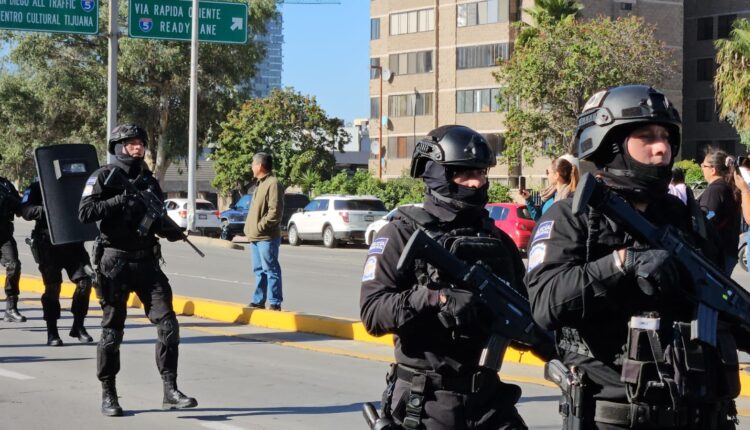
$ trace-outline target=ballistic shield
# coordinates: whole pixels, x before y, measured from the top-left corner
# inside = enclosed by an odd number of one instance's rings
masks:
[[[52,244],[56,245],[93,240],[99,234],[96,224],[82,224],[78,218],[78,209],[82,193],[88,177],[99,167],[96,151],[93,145],[86,144],[61,144],[36,148],[34,153],[48,227]]]

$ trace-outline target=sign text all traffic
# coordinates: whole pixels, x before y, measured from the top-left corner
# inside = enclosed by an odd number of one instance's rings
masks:
[[[93,34],[98,33],[98,0],[0,0],[0,29],[30,31]]]
[[[129,36],[135,38],[163,39],[172,40],[191,40],[192,27],[192,0],[131,0],[129,7]],[[239,3],[200,1],[199,6],[199,40],[207,42],[230,43],[247,43],[247,4]]]

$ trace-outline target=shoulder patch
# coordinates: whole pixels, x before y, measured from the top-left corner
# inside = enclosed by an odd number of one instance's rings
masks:
[[[527,273],[534,269],[539,265],[544,262],[546,254],[546,244],[537,244],[532,247],[530,252],[529,252]]]
[[[22,199],[22,203],[28,203],[28,202],[30,195],[31,189],[29,188],[27,188],[24,192]]]
[[[364,268],[362,279],[362,282],[373,280],[375,277],[377,258],[374,256],[370,256],[366,261]]]
[[[379,254],[383,254],[384,250],[389,239],[387,238],[376,238],[372,243],[368,251],[368,255]]]
[[[554,221],[546,221],[541,223],[537,226],[535,234],[532,240],[532,244],[533,243],[539,240],[543,240],[551,238],[552,228],[553,230]]]
[[[82,193],[82,197],[86,197],[91,195],[93,192],[93,187],[96,182],[97,182],[97,174],[96,172],[90,176],[87,180],[84,188]]]

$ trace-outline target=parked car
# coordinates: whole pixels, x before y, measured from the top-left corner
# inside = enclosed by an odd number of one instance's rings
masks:
[[[244,216],[238,220],[239,214],[243,210],[237,208],[239,203],[247,197],[251,197],[246,201],[251,202],[252,195],[245,195],[239,200],[234,209],[229,209],[235,211],[227,216],[227,221],[223,223],[223,227],[221,233],[221,239],[230,240],[235,236],[240,236],[244,234],[244,230],[245,222],[249,208],[244,210]],[[281,221],[282,239],[286,239],[287,235],[286,231],[289,220],[294,213],[303,209],[310,201],[306,194],[298,193],[285,193],[284,198],[284,209]]]
[[[525,205],[513,203],[490,203],[485,206],[494,222],[496,226],[502,230],[511,237],[519,250],[523,253],[527,252],[528,243],[532,232],[535,226],[535,223]]]
[[[384,216],[388,213],[382,201],[375,197],[369,196],[325,195],[314,198],[302,211],[293,214],[288,223],[288,233],[289,245],[298,246],[304,241],[322,241],[325,246],[331,248],[336,247],[340,241],[349,242],[364,242],[366,227],[376,219]]]
[[[197,231],[206,236],[218,237],[221,231],[221,223],[219,218],[220,214],[218,210],[211,202],[201,199],[196,199],[195,227]],[[187,229],[187,218],[188,212],[187,207],[188,203],[188,199],[181,198],[165,199],[165,208],[169,217],[181,228]]]
[[[252,199],[252,194],[245,194],[236,202],[230,205],[228,209],[221,212],[220,217],[222,225],[232,222],[240,222],[244,223],[246,219]]]
[[[378,231],[384,226],[392,220],[397,210],[402,207],[415,206],[421,207],[423,206],[422,202],[417,204],[406,204],[393,209],[386,215],[370,224],[367,228],[365,234],[365,242],[367,246],[371,245],[374,238]]]

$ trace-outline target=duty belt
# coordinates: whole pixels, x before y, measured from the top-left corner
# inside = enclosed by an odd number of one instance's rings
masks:
[[[399,379],[411,383],[416,376],[423,376],[428,383],[429,387],[435,390],[441,390],[457,392],[464,394],[475,393],[479,391],[485,383],[493,378],[497,378],[494,373],[485,371],[480,371],[462,376],[445,376],[435,372],[416,369],[405,366],[401,364],[396,364],[396,374]]]
[[[143,259],[150,258],[154,257],[154,253],[152,249],[144,249],[134,250],[130,251],[106,247],[108,248],[104,248],[103,254],[109,256],[131,260],[138,260]]]
[[[599,400],[595,402],[595,411],[594,420],[598,422],[632,428],[651,426],[659,428],[682,427],[688,423],[688,408],[679,408],[679,410],[675,410],[670,407],[653,405],[637,404],[626,404]]]

